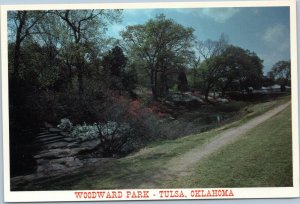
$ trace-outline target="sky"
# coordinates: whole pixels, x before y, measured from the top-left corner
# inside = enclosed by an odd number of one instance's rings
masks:
[[[192,27],[197,40],[208,40],[206,39],[218,40],[221,34],[223,33],[227,35],[229,39],[229,43],[255,52],[263,61],[265,75],[278,60],[290,60],[290,15],[288,7],[248,7],[244,8],[236,7],[230,7],[228,8],[203,8],[181,9],[123,9],[122,22],[110,25],[108,29],[108,34],[112,37],[120,38],[119,33],[129,25],[143,24],[157,15],[163,13],[168,18],[170,18],[186,27]]]

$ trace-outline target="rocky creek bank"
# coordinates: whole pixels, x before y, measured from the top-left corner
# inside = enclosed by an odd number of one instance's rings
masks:
[[[85,169],[96,165],[100,165],[114,158],[104,158],[99,147],[99,140],[92,140],[80,142],[71,136],[70,133],[63,131],[60,129],[47,124],[46,127],[41,128],[41,130],[34,142],[33,146],[38,149],[37,153],[33,156],[36,162],[36,170],[33,174],[15,177],[11,178],[11,190],[18,190],[18,188],[28,184],[32,181],[36,181],[45,179],[50,178],[55,178],[64,176],[73,173],[79,172]]]

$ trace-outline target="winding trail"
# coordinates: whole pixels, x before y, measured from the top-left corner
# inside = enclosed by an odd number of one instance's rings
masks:
[[[243,134],[269,119],[282,111],[286,108],[292,103],[289,102],[284,104],[280,105],[269,111],[263,114],[252,119],[240,126],[231,128],[223,132],[218,135],[212,140],[200,147],[196,147],[190,150],[184,154],[174,158],[169,161],[165,166],[164,170],[157,173],[152,178],[148,179],[147,186],[149,188],[156,188],[156,183],[150,181],[153,180],[157,180],[164,181],[173,180],[176,178],[189,175],[192,173],[194,168],[200,160],[209,155],[215,152],[225,146],[233,142],[243,135]],[[146,187],[144,183],[139,187]]]
[[[171,174],[175,174],[180,175],[185,174],[187,170],[204,157],[214,152],[227,144],[231,143],[242,135],[246,132],[254,128],[258,125],[264,122],[280,112],[290,105],[290,102],[279,106],[261,115],[254,118],[242,125],[238,127],[231,128],[218,135],[214,140],[208,143],[201,148],[196,148],[192,149],[183,155],[178,158],[173,159],[167,164],[168,168],[168,172]]]

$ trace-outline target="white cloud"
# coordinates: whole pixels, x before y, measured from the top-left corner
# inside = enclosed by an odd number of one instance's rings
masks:
[[[267,43],[270,46],[276,48],[277,50],[282,52],[289,51],[290,47],[290,38],[288,29],[283,25],[281,24],[276,24],[276,25],[266,28],[265,32],[263,33],[262,38],[266,44]]]
[[[266,29],[262,37],[264,41],[269,42],[275,42],[283,38],[284,36],[285,27],[283,25],[279,24],[273,26],[271,26]]]
[[[241,11],[237,8],[205,8],[200,10],[200,14],[210,18],[219,23],[223,23],[225,22],[236,14],[240,12]]]
[[[290,33],[287,27],[281,24],[277,24],[275,25],[267,27],[263,32],[262,31],[261,37],[263,44],[264,42],[266,52],[265,53],[261,53],[260,55],[264,60],[264,64],[266,68],[265,72],[266,71],[269,71],[271,68],[277,61],[282,60],[289,60],[290,56],[290,38],[289,33]]]

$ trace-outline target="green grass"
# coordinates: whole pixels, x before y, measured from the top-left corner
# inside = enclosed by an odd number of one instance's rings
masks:
[[[160,171],[164,172],[164,166],[169,160],[186,152],[193,148],[202,146],[209,141],[214,138],[225,129],[239,125],[258,115],[259,115],[288,100],[288,98],[249,106],[248,109],[253,110],[239,121],[227,125],[223,127],[211,130],[207,132],[192,135],[172,140],[156,141],[144,148],[138,152],[124,158],[112,160],[97,167],[87,168],[81,172],[65,176],[61,178],[44,180],[37,183],[31,183],[20,188],[24,190],[59,190],[92,189],[114,189],[137,188],[142,185],[152,182],[157,182],[156,185],[166,187],[209,187],[213,186],[218,187],[222,186],[226,187],[243,186],[291,186],[291,124],[290,109],[285,111],[246,134],[237,142],[226,147],[226,148],[204,160],[199,166],[195,175],[183,178],[170,183],[164,183],[162,180],[153,178],[156,172]]]
[[[288,108],[244,135],[236,142],[225,147],[221,150],[208,157],[199,164],[195,173],[188,177],[184,177],[172,183],[168,184],[173,187],[259,187],[281,187],[292,186],[292,144],[291,121],[291,109]]]
[[[283,104],[291,100],[290,96],[285,96],[271,101],[253,104],[251,104],[247,106],[237,115],[237,119],[233,119],[233,122],[225,125],[221,127],[222,130],[226,129],[236,127],[250,120],[255,117],[260,115],[274,108],[279,105]]]

